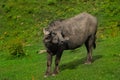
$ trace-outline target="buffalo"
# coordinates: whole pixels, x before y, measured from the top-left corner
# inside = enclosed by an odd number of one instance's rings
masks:
[[[71,18],[65,19],[56,20],[50,23],[47,28],[44,28],[43,31],[44,35],[43,42],[46,48],[47,54],[47,69],[45,75],[46,78],[47,76],[53,74],[51,75],[55,75],[58,74],[59,70],[59,64],[62,54],[64,50],[72,50],[77,48],[83,45],[84,44],[85,44],[87,51],[87,61],[86,59],[85,64],[90,64],[92,61],[92,49],[96,47],[96,42],[95,44],[96,39],[97,25],[97,21],[96,17],[92,16],[92,15],[85,12],[82,13],[77,15]],[[52,74],[51,71],[52,57],[55,55],[56,56],[55,61],[55,68]]]

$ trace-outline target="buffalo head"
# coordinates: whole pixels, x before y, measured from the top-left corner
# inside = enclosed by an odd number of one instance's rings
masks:
[[[50,29],[45,28],[44,30],[43,28],[44,37],[44,41],[45,43],[49,43],[58,44],[59,42],[59,38],[57,34],[57,32],[49,30]]]

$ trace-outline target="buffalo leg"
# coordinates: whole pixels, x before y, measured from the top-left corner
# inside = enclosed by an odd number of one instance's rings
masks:
[[[92,60],[92,49],[94,45],[93,46],[94,38],[93,36],[90,36],[86,42],[85,41],[85,45],[87,50],[87,59],[85,63],[86,64],[91,64]]]
[[[52,56],[49,52],[47,55],[47,69],[45,75],[46,78],[48,75],[51,75],[51,68],[52,60]]]
[[[53,76],[57,74],[58,74],[59,70],[59,64],[62,54],[62,52],[61,52],[57,54],[56,55],[55,64],[55,68],[53,74]]]

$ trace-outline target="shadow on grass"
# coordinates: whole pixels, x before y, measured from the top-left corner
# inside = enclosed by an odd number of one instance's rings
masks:
[[[79,59],[77,59],[73,61],[66,63],[61,65],[60,68],[61,70],[70,69],[76,69],[80,64],[84,64],[84,63],[86,59],[86,56],[85,58]],[[99,59],[102,58],[102,55],[97,55],[93,56],[93,61],[91,62],[94,62]]]

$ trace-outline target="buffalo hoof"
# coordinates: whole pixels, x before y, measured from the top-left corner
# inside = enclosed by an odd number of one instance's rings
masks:
[[[93,62],[89,61],[86,61],[85,64],[91,64]]]
[[[46,78],[51,75],[44,75],[44,78]]]
[[[54,71],[52,75],[52,76],[56,76],[58,73],[58,71]]]
[[[44,78],[47,78],[48,76],[49,75],[44,75]]]
[[[57,75],[53,73],[52,76],[56,76]]]
[[[55,76],[59,73],[53,73],[52,76]]]
[[[46,73],[44,76],[44,78],[46,78],[51,75],[53,74],[51,73]]]

